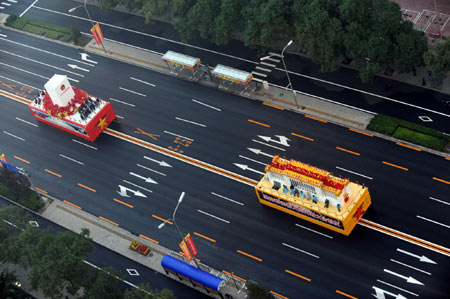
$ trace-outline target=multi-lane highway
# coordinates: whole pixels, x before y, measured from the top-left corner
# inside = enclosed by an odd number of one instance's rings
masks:
[[[307,118],[291,112],[277,110],[254,102],[134,66],[93,55],[88,58],[98,63],[84,63],[78,50],[2,29],[0,40],[0,89],[28,99],[55,73],[68,75],[73,85],[111,101],[119,117],[108,132],[91,144],[35,121],[25,105],[7,94],[1,95],[0,148],[16,164],[27,169],[35,186],[81,207],[92,214],[104,217],[132,231],[149,237],[172,249],[176,249],[179,241],[171,226],[157,230],[161,218],[170,218],[180,192],[185,191],[187,195],[177,214],[177,221],[184,231],[192,232],[200,252],[198,258],[205,263],[255,281],[289,298],[340,298],[345,294],[364,299],[377,292],[400,294],[406,297],[443,298],[450,292],[446,279],[449,266],[449,242],[450,184],[449,159],[400,146],[394,142],[366,135],[341,127]],[[365,218],[369,222],[356,228],[350,237],[345,237],[260,205],[252,187],[274,154],[304,161],[365,184],[371,192],[373,204]],[[120,186],[128,188],[128,197],[119,195]],[[89,71],[69,68],[66,64],[75,64]],[[422,254],[435,262],[420,262]],[[288,137],[288,143],[283,144],[277,135]],[[375,231],[373,222],[386,227]],[[132,195],[134,191],[141,191],[145,197]],[[171,166],[159,165],[158,161],[163,161]],[[116,202],[116,198],[133,207]],[[237,167],[236,163],[249,168]]]

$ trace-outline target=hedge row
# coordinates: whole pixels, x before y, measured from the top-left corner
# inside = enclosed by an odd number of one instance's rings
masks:
[[[24,17],[17,18],[19,17],[12,15],[6,20],[6,25],[10,26],[17,29],[29,32],[34,34],[39,35],[45,36],[52,39],[65,41],[66,42],[72,39],[72,30],[61,26],[51,24],[39,21]]]
[[[22,205],[34,211],[38,211],[42,208],[44,204],[43,203],[40,199],[36,192],[29,190],[29,193],[21,193],[21,194],[13,192],[6,186],[0,183],[0,195],[1,195]]]
[[[450,137],[437,130],[420,125],[384,115],[376,115],[371,121],[367,127],[367,129],[378,132],[419,145],[440,151],[444,151],[448,142],[450,141]]]

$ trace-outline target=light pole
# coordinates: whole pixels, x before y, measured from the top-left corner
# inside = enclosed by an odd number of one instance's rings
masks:
[[[87,6],[87,0],[85,0],[83,5],[79,5],[75,7],[68,10],[69,13],[73,13],[78,8],[83,6],[88,17],[91,23],[93,29],[94,25],[95,26],[91,17],[88,11]],[[102,41],[101,45],[106,55],[107,53]]]
[[[158,225],[158,229],[162,229],[165,225],[165,224],[171,220],[172,220],[175,226],[177,231],[179,234],[182,241],[183,243],[184,239],[183,234],[180,229],[176,222],[175,216],[178,208],[181,203],[182,202],[185,195],[185,192],[182,192],[180,196],[177,204],[174,210],[173,214],[172,219],[168,219],[166,220],[162,223]],[[190,250],[188,246],[186,246],[186,247],[193,259],[197,267],[197,268],[201,269],[194,256]]]

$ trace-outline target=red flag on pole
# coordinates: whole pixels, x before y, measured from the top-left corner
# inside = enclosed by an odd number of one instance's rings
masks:
[[[94,27],[92,27],[91,30],[91,32],[95,40],[98,45],[101,45],[102,42],[99,37],[97,31],[96,32]]]
[[[190,234],[187,234],[185,238],[185,240],[189,249],[193,256],[195,256],[198,252],[198,251]]]
[[[189,251],[185,241],[183,240],[179,245],[179,246],[182,250],[184,254],[188,260],[189,262],[192,258],[192,256]]]

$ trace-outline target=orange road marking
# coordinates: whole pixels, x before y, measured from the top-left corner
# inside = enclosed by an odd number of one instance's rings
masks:
[[[421,149],[417,148],[404,144],[397,142],[396,143],[397,145],[411,149],[416,151],[420,151],[418,152],[422,151]]]
[[[88,190],[93,191],[91,192],[96,192],[96,190],[86,186],[80,183],[77,184],[77,185]]]
[[[447,160],[450,160],[450,158],[448,157],[444,158]]]
[[[403,167],[390,163],[383,161],[382,163],[386,165],[387,165],[401,169],[405,171],[408,171],[408,168]]]
[[[368,133],[358,130],[351,128],[348,130],[361,134],[371,137],[372,137],[375,135]]]
[[[336,294],[337,293],[352,299],[357,299],[359,298],[350,295],[338,290],[336,290]]]
[[[115,198],[113,198],[113,200],[121,204],[131,208],[134,208],[134,206],[119,200]]]
[[[336,147],[336,149],[349,153],[355,155],[360,156],[360,153],[354,152],[340,147]]]
[[[296,273],[289,270],[285,269],[285,272],[298,277],[305,280],[309,282],[312,280],[306,277]]]
[[[179,251],[179,253],[187,258],[185,254],[184,253],[184,252]],[[198,262],[200,262],[200,260],[196,258],[194,259]]]
[[[59,174],[54,172],[47,169],[45,169],[46,172],[51,174],[60,178],[63,176]]]
[[[167,223],[172,225],[173,223],[174,222],[168,221],[167,220],[167,219],[162,218],[156,215],[153,215],[151,216],[159,220]]]
[[[318,121],[323,123],[327,123],[327,121],[325,120],[320,119],[309,115],[305,115],[305,117]]]
[[[262,104],[279,110],[284,110],[284,108],[276,106],[277,105],[273,105],[265,102]]]
[[[81,210],[82,208],[81,207],[70,202],[65,200],[62,201],[72,206]]]
[[[119,226],[119,224],[105,218],[101,216],[99,216],[99,218],[116,226]]]
[[[243,282],[246,282],[247,280],[236,275],[231,273],[224,270],[222,270],[222,272],[235,278]]]
[[[434,177],[433,176],[433,180],[439,181],[443,183],[450,184],[450,182],[445,180]]]
[[[205,236],[199,233],[195,232],[193,234],[205,239],[211,242],[216,243],[216,240],[213,239]]]
[[[289,299],[289,298],[273,291],[270,291],[270,293],[281,298],[285,299]]]
[[[262,262],[262,259],[247,253],[240,250],[237,250],[237,252],[241,254],[256,260],[260,262]]]
[[[157,139],[161,136],[160,135],[148,133],[143,130],[139,128],[137,128],[134,132],[134,133],[141,134],[145,135],[155,140],[159,140]]]
[[[254,123],[265,127],[269,127],[271,126],[260,122],[259,122],[249,119],[247,120],[252,123]]]
[[[21,97],[15,95],[11,93],[1,90],[0,89],[0,94],[1,94],[5,96],[13,99],[27,105],[31,102],[31,100],[27,100]]]
[[[17,156],[13,156],[14,158],[19,160],[25,163],[30,164],[30,162],[24,159]]]
[[[48,194],[48,192],[44,190],[34,186],[35,189],[42,193],[47,194]]]
[[[140,234],[138,235],[143,238],[148,240],[157,244],[159,244],[159,242],[150,238],[144,235]]]
[[[305,139],[310,141],[314,141],[314,139],[307,137],[304,136],[299,134],[293,133],[291,131],[291,135]]]

